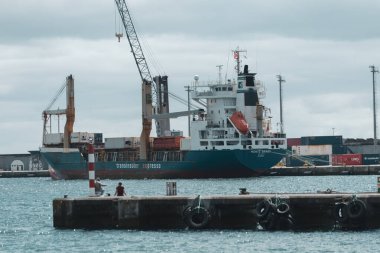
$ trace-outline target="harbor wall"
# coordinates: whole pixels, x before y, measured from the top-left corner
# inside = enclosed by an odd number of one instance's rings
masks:
[[[296,230],[325,229],[329,230],[336,229],[363,229],[380,228],[380,194],[374,193],[339,193],[328,191],[311,194],[248,194],[232,196],[169,196],[147,197],[111,197],[59,198],[53,200],[53,222],[55,228],[118,229],[146,229],[150,230],[161,229],[233,229]]]

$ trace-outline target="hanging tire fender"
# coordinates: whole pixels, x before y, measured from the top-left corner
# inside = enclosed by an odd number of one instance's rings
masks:
[[[209,222],[211,217],[210,213],[206,208],[202,207],[189,207],[185,209],[183,213],[184,221],[188,227],[196,229],[204,228]]]
[[[264,200],[257,203],[256,208],[256,212],[257,218],[262,219],[262,218],[266,218],[270,212],[271,212],[276,209],[275,208],[273,204],[269,201],[268,200]]]
[[[347,203],[342,202],[335,204],[335,215],[336,219],[339,223],[343,223],[347,221],[348,217],[348,210]]]
[[[364,201],[360,200],[356,200],[349,202],[349,204],[347,206],[347,212],[348,216],[352,219],[357,219],[362,217],[365,215],[367,208],[367,207]]]
[[[284,215],[289,213],[290,209],[290,207],[288,203],[284,202],[283,202],[279,204],[276,208],[277,213],[281,215]]]

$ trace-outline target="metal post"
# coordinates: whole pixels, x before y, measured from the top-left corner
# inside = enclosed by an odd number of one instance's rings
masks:
[[[380,177],[377,178],[377,183],[378,193],[380,193]]]
[[[89,143],[87,144],[88,156],[88,163],[89,181],[89,192],[90,196],[95,196],[95,164],[94,149],[93,144]]]
[[[176,182],[166,182],[166,195],[169,196],[173,196],[177,195],[177,189]]]
[[[188,111],[190,111],[190,91],[193,91],[190,88],[190,86],[183,86],[185,87],[187,92],[188,92]],[[191,136],[190,129],[190,119],[191,115],[189,113],[188,118],[188,134],[189,138]]]
[[[283,109],[282,100],[282,83],[287,81],[285,81],[282,77],[281,75],[277,75],[279,84],[280,101],[280,132],[282,135],[284,131],[283,124],[283,114],[282,107]]]
[[[218,65],[216,66],[218,69],[218,84],[222,84],[222,73],[221,73],[223,65]]]
[[[376,73],[380,72],[374,67],[376,66],[372,65],[368,67],[371,69],[373,81],[373,113],[374,123],[373,121],[374,127],[374,145],[377,145],[377,133],[376,128],[377,130],[376,110],[376,98],[375,93],[376,95],[375,73]]]

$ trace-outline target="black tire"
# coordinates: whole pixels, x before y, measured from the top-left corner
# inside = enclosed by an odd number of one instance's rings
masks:
[[[268,212],[267,216],[265,218],[259,219],[258,223],[259,223],[262,228],[266,230],[274,230],[276,223],[278,218],[276,213],[272,212]]]
[[[347,212],[348,216],[352,219],[357,219],[362,217],[365,215],[367,207],[366,206],[365,202],[361,200],[353,200],[355,201],[351,201],[347,206]]]
[[[184,220],[187,225],[191,228],[197,229],[202,228],[204,228],[208,223],[211,217],[209,212],[206,208],[202,207],[188,207],[184,212]]]
[[[273,204],[268,201],[268,200],[264,200],[260,202],[256,205],[256,212],[257,218],[261,219],[265,219],[272,210],[274,210]]]
[[[348,209],[347,204],[342,202],[343,203],[340,203],[336,204],[335,213],[336,219],[339,223],[343,223],[347,221],[348,217]]]
[[[284,215],[288,214],[290,210],[290,206],[287,203],[283,202],[281,203],[277,206],[276,210],[278,214]]]
[[[277,219],[276,230],[286,231],[287,230],[291,230],[293,227],[294,223],[292,218],[291,217],[281,216]]]

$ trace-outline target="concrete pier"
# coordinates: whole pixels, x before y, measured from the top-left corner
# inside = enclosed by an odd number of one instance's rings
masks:
[[[30,177],[50,177],[48,170],[42,170],[40,171],[0,171],[0,178],[13,178]]]
[[[150,230],[159,229],[221,229],[306,230],[365,229],[380,228],[380,193],[362,193],[358,194],[344,193],[339,193],[328,191],[311,194],[248,194],[232,196],[170,196],[148,197],[97,197],[75,198],[58,198],[53,200],[53,220],[55,228],[118,229],[146,229]]]
[[[267,171],[264,175],[271,176],[317,176],[340,175],[380,175],[380,165],[362,165],[360,166],[316,166],[294,167],[279,167],[273,168]]]

